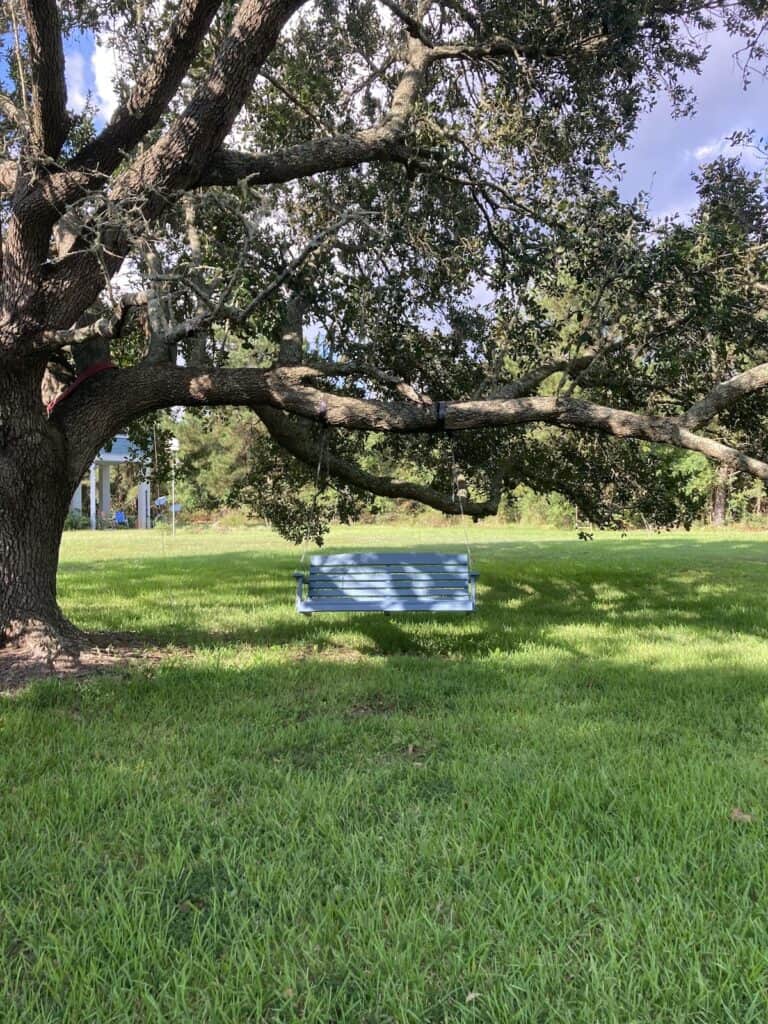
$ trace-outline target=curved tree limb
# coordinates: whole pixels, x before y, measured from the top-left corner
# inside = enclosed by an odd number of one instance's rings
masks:
[[[378,126],[357,132],[312,140],[275,151],[260,153],[251,153],[229,149],[221,149],[214,153],[201,173],[198,184],[204,186],[233,186],[246,179],[252,185],[279,184],[326,171],[339,170],[370,162],[377,162],[391,159],[391,148],[400,135],[398,127],[385,121]]]
[[[768,363],[761,363],[717,385],[706,395],[689,408],[680,418],[680,423],[693,430],[705,425],[721,412],[746,395],[768,388]]]
[[[63,426],[73,438],[83,438],[70,452],[73,474],[82,473],[99,446],[137,416],[163,408],[190,405],[238,405],[257,409],[266,406],[338,428],[374,432],[419,433],[434,432],[440,428],[436,406],[409,402],[386,402],[329,393],[303,383],[324,375],[313,367],[216,369],[203,373],[181,366],[133,367],[104,373],[56,410]],[[768,464],[711,438],[696,434],[674,419],[632,412],[568,397],[535,397],[445,402],[443,427],[452,431],[490,427],[515,427],[532,423],[541,423],[651,442],[694,451],[768,482]]]
[[[481,45],[455,45],[435,46],[431,41],[422,39],[420,33],[413,33],[409,47],[409,65],[396,91],[389,112],[377,125],[357,132],[315,139],[272,152],[250,153],[223,148],[214,153],[198,180],[199,185],[234,185],[245,178],[255,185],[281,183],[324,171],[341,169],[368,162],[403,159],[403,152],[398,148],[429,64],[444,60],[479,59],[496,56],[521,56],[526,48],[509,40],[493,40]],[[540,57],[563,56],[562,51],[546,52],[539,49],[535,54]],[[582,46],[592,46],[603,40],[582,40]]]
[[[144,71],[126,100],[118,106],[110,121],[96,137],[85,145],[73,158],[72,166],[96,168],[103,173],[111,173],[134,147],[157,123],[185,76],[223,0],[183,0],[172,19],[168,32],[152,62]]]
[[[380,496],[416,501],[449,515],[465,514],[476,519],[496,514],[498,510],[498,501],[478,502],[463,498],[461,503],[455,498],[444,494],[431,487],[410,481],[394,479],[370,473],[354,462],[340,458],[331,452],[325,452],[322,456],[330,474],[343,482]],[[320,453],[317,445],[307,432],[286,415],[272,408],[262,406],[257,408],[257,413],[271,436],[282,448],[307,465],[313,467],[317,465]]]
[[[368,162],[402,158],[399,148],[423,83],[428,63],[427,51],[419,42],[412,40],[409,46],[408,65],[395,90],[388,112],[376,125],[356,132],[314,139],[275,151],[254,154],[228,149],[220,149],[213,153],[198,178],[198,185],[234,185],[246,179],[253,185],[282,183],[325,171],[344,169]]]

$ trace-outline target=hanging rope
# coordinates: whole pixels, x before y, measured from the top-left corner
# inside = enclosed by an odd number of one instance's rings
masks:
[[[324,422],[321,425],[321,434],[315,480],[313,500],[313,510],[317,508],[317,503],[320,490],[320,485],[323,457],[325,453],[326,459],[326,477],[329,473],[330,459],[328,450],[327,437],[327,428]],[[302,567],[306,564],[306,559],[311,537],[311,524],[308,524],[305,534],[301,560]]]
[[[464,502],[468,497],[468,490],[465,477],[458,464],[452,432],[444,429],[444,403],[438,403],[438,423],[441,425],[450,446],[451,462],[452,497],[458,502],[465,547],[470,568],[472,564],[471,546],[464,507]],[[319,495],[323,461],[326,460],[326,478],[330,473],[330,454],[327,436],[327,424],[321,420],[321,433],[314,485],[313,508],[316,509]],[[302,548],[301,565],[305,566],[311,537],[311,524],[308,524]]]
[[[471,567],[471,548],[464,510],[464,500],[468,498],[468,491],[465,478],[458,466],[455,450],[453,432],[446,428],[446,421],[447,403],[443,401],[435,402],[436,430],[445,434],[450,447],[451,457],[451,476],[452,498],[458,501],[460,514],[460,519],[462,527],[469,566]]]
[[[460,517],[468,560],[470,567],[472,563],[470,542],[464,510],[464,500],[469,496],[465,478],[459,468],[456,456],[453,436],[451,432],[445,431],[450,445],[452,464],[451,469],[453,494],[459,505]]]

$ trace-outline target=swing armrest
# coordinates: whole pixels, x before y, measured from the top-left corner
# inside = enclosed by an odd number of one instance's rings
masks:
[[[306,573],[296,571],[292,574],[296,581],[296,596],[299,601],[303,599],[303,589],[306,578]]]
[[[479,577],[480,573],[476,571],[469,571],[469,584],[470,594],[473,601],[476,599],[476,590],[477,580]]]

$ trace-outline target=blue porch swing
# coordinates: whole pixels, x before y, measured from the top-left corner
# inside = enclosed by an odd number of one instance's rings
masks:
[[[455,453],[451,442],[453,486],[458,502],[467,550],[465,554],[410,552],[361,552],[311,556],[309,572],[298,571],[293,574],[296,581],[296,610],[301,614],[349,612],[383,612],[470,613],[476,610],[476,584],[479,574],[472,570],[470,547],[464,516],[463,500],[466,495],[466,486],[457,471]],[[321,441],[315,490],[318,491],[324,445]],[[306,558],[306,543],[302,560]]]
[[[474,612],[476,605],[476,581],[479,574],[471,570],[469,555],[414,552],[361,552],[353,553],[311,556],[309,573],[295,572],[296,586],[296,608],[299,613],[307,615],[318,612]]]

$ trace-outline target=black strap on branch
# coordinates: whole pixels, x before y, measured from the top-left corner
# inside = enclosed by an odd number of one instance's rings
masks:
[[[436,426],[435,428],[437,432],[445,432],[446,428],[446,411],[447,403],[444,401],[435,402],[436,418]]]

